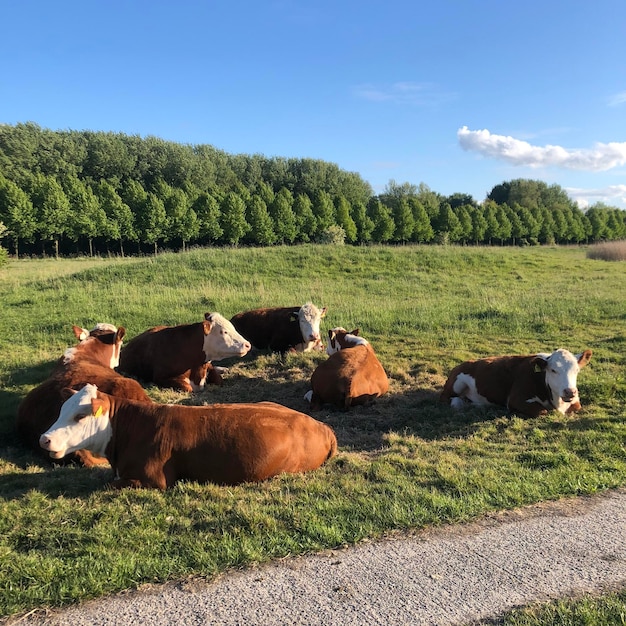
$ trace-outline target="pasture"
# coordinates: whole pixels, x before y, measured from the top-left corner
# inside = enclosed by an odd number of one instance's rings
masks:
[[[587,258],[585,248],[352,247],[310,245],[278,248],[207,249],[135,259],[18,260],[0,271],[0,616],[40,607],[62,605],[146,583],[195,576],[211,577],[228,568],[349,544],[390,533],[470,519],[483,513],[538,501],[594,492],[626,484],[626,379],[626,275],[623,264]],[[167,492],[103,489],[111,471],[105,468],[53,467],[23,447],[14,435],[13,421],[20,398],[47,376],[54,362],[74,340],[71,324],[89,327],[100,321],[126,327],[128,340],[152,325],[201,321],[206,311],[217,311],[228,317],[239,311],[265,306],[299,305],[309,300],[329,308],[321,331],[336,326],[359,329],[372,345],[390,378],[390,392],[372,406],[352,408],[348,413],[326,408],[313,415],[336,430],[340,454],[318,471],[229,488],[183,482]],[[570,417],[556,413],[526,420],[496,408],[454,412],[437,400],[448,371],[461,360],[494,354],[550,351],[560,346],[576,353],[591,347],[594,357],[578,378],[583,411]],[[148,392],[157,401],[194,404],[272,400],[308,413],[305,396],[311,374],[325,354],[262,354],[231,361],[223,386],[192,395],[149,387]]]

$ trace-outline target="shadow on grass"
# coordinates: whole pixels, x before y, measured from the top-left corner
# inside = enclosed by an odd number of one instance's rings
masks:
[[[478,424],[506,413],[497,409],[456,411],[439,402],[439,392],[432,388],[417,388],[419,372],[415,372],[416,379],[407,387],[405,380],[399,386],[401,391],[387,394],[371,405],[354,407],[347,412],[328,406],[317,412],[312,412],[304,396],[309,389],[309,380],[319,358],[288,357],[265,357],[260,369],[256,361],[259,355],[225,362],[231,369],[225,374],[223,387],[210,386],[202,392],[182,396],[172,401],[187,405],[272,401],[308,414],[332,427],[336,434],[340,450],[354,452],[371,452],[388,447],[387,435],[394,433],[432,441],[446,437],[463,438],[470,436]],[[23,474],[8,472],[0,476],[0,498],[17,498],[34,489],[52,495],[67,495],[71,497],[81,497],[102,488],[110,476],[104,468],[55,467],[47,457],[25,447],[19,440],[14,430],[14,416],[21,397],[16,393],[0,391],[0,401],[5,409],[5,416],[1,427],[5,435],[0,453],[0,457],[24,470]],[[28,472],[28,468],[44,470],[34,473]],[[7,418],[7,407],[10,407],[11,417]]]

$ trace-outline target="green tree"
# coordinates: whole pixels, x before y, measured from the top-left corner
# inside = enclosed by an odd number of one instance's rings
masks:
[[[198,237],[199,231],[199,225],[197,215],[191,207],[187,196],[185,192],[178,188],[173,188],[164,203],[169,225],[169,240],[181,240],[183,252],[186,248],[186,243],[193,240]]]
[[[503,245],[505,241],[510,239],[512,235],[512,225],[508,217],[505,207],[508,208],[508,205],[499,205],[496,210],[496,217],[498,224],[498,232],[497,236],[500,240],[500,244]]]
[[[472,241],[473,228],[472,219],[470,211],[474,208],[470,203],[466,205],[459,205],[452,209],[454,214],[457,216],[460,226],[460,234],[457,241],[464,244],[468,243]]]
[[[336,202],[336,224],[342,228],[344,232],[345,241],[352,244],[356,242],[357,236],[357,227],[351,215],[350,205],[348,201],[344,196],[339,196]]]
[[[276,237],[273,226],[273,221],[268,211],[265,203],[260,195],[254,194],[248,204],[246,212],[247,221],[250,226],[250,230],[246,237],[247,241],[255,245],[267,246],[275,243]]]
[[[155,257],[157,254],[158,241],[166,238],[168,230],[168,219],[163,201],[154,193],[148,191],[143,209],[138,217],[138,222],[140,241],[153,246],[153,250]]]
[[[71,207],[70,218],[68,228],[68,237],[76,242],[82,237],[88,240],[89,256],[93,256],[93,239],[105,232],[107,217],[91,187],[85,184],[75,175],[67,175],[63,181],[63,186]]]
[[[410,240],[413,233],[415,224],[412,211],[406,198],[401,198],[395,202],[392,211],[392,215],[395,226],[393,237],[393,240],[397,242],[404,243]]]
[[[395,224],[389,208],[376,198],[372,198],[368,204],[368,215],[373,223],[372,237],[372,241],[376,243],[384,243],[390,241],[393,236],[395,229]]]
[[[521,232],[522,232],[521,237],[525,238],[530,244],[536,244],[538,240],[540,228],[540,224],[531,210],[516,203],[512,210],[519,218],[522,224]]]
[[[294,200],[290,191],[283,186],[275,196],[273,201],[269,207],[269,211],[274,223],[274,231],[277,242],[291,244],[295,239],[297,234],[296,221],[295,215],[292,208]]]
[[[556,227],[550,210],[543,206],[540,206],[536,211],[540,217],[540,221],[539,242],[546,244],[555,244],[555,229]]]
[[[485,237],[485,241],[490,245],[492,245],[494,239],[500,239],[500,225],[498,221],[498,206],[494,201],[487,199],[483,204],[483,216],[486,222]]]
[[[245,217],[245,204],[242,198],[234,192],[228,192],[221,203],[221,226],[223,230],[223,240],[230,245],[237,245],[250,229]]]
[[[312,203],[309,197],[305,194],[301,193],[296,196],[294,200],[293,209],[297,233],[296,241],[304,242],[308,242],[312,241],[315,235],[317,222],[312,210]]]
[[[438,218],[440,207],[440,195],[433,191],[424,183],[419,183],[417,190],[416,198],[426,211],[432,224]]]
[[[0,219],[4,224],[7,236],[12,240],[15,258],[19,258],[19,240],[31,241],[36,229],[36,219],[34,207],[28,195],[13,182],[0,175]]]
[[[316,218],[316,235],[322,233],[335,223],[334,207],[332,199],[329,193],[323,190],[321,190],[316,192],[313,199],[312,210]]]
[[[459,241],[462,235],[462,226],[458,218],[446,201],[441,203],[439,212],[434,225],[434,229],[437,234],[437,239],[443,243],[454,243]]]
[[[470,214],[472,223],[471,232],[471,240],[477,245],[485,241],[488,224],[483,211],[484,211],[483,206],[472,207]]]
[[[137,233],[135,227],[135,218],[129,206],[125,204],[120,196],[112,184],[105,180],[101,180],[96,184],[95,193],[103,210],[106,215],[106,224],[105,233],[108,240],[118,242],[121,256],[124,257],[124,241],[137,241]]]
[[[223,230],[220,224],[221,218],[220,208],[217,199],[212,195],[206,192],[201,192],[193,202],[193,209],[198,218],[199,226],[199,237],[204,241],[210,244],[214,244],[222,238],[223,234]]]
[[[70,220],[70,206],[69,201],[58,181],[51,177],[37,174],[32,178],[33,186],[31,194],[31,199],[36,213],[39,233],[42,240],[54,242],[55,258],[59,256],[59,239],[66,235]]]
[[[364,203],[358,202],[351,206],[351,215],[357,229],[357,236],[356,241],[362,244],[369,243],[372,239],[372,235],[374,228],[374,223],[367,213],[367,209]]]
[[[413,215],[413,221],[414,225],[413,229],[412,240],[419,243],[431,242],[434,237],[434,233],[429,216],[421,202],[417,197],[409,197],[408,202]]]

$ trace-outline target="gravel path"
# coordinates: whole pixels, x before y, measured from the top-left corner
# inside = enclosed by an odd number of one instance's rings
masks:
[[[182,624],[186,626],[216,624],[249,626],[296,625],[459,625],[497,616],[514,607],[551,599],[626,586],[626,488],[598,496],[546,503],[506,513],[488,516],[474,523],[436,529],[307,557],[293,558],[250,569],[230,572],[209,583],[199,579],[148,587],[47,614],[36,612],[10,620],[9,624],[69,626],[142,625]]]

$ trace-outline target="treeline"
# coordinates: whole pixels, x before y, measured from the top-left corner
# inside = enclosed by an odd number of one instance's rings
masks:
[[[598,204],[583,213],[560,187],[537,181],[520,179],[497,185],[480,205],[468,194],[439,195],[426,186],[390,181],[382,194],[374,195],[371,186],[356,173],[343,171],[337,165],[318,160],[228,154],[208,145],[184,145],[155,138],[91,131],[50,131],[30,123],[0,126],[0,224],[0,236],[15,254],[130,253],[184,248],[189,245],[256,245],[293,244],[313,241],[346,242],[350,244],[428,242],[507,245],[586,242],[626,238],[626,211]]]

